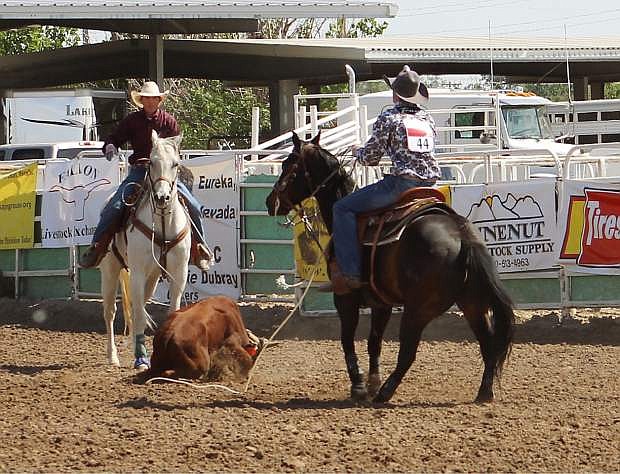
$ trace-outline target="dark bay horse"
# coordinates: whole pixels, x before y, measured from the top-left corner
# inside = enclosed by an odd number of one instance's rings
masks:
[[[378,285],[404,308],[400,326],[400,345],[396,368],[382,385],[379,369],[380,356],[383,334],[392,312],[392,306],[381,301],[368,286],[341,296],[334,295],[334,301],[341,323],[341,339],[353,398],[364,398],[370,393],[376,402],[389,402],[415,358],[422,332],[429,322],[457,303],[478,340],[484,363],[484,370],[476,402],[493,401],[493,380],[500,377],[503,366],[511,350],[514,326],[513,303],[501,284],[492,259],[474,227],[464,217],[449,213],[430,213],[413,220],[399,240],[376,248],[374,273],[381,276]],[[286,215],[310,195],[316,197],[327,228],[331,235],[333,219],[332,208],[335,201],[353,191],[354,183],[335,156],[319,146],[319,135],[309,142],[303,142],[293,133],[293,150],[283,163],[281,174],[266,200],[269,215]],[[361,306],[371,306],[371,331],[368,339],[369,373],[367,386],[353,345]],[[368,278],[370,252],[365,245],[363,277]]]

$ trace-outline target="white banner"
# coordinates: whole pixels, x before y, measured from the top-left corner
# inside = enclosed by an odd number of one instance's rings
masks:
[[[186,302],[193,302],[211,295],[225,295],[235,299],[241,296],[241,278],[237,250],[239,222],[239,211],[240,193],[235,160],[231,155],[223,157],[199,157],[183,161],[183,165],[190,169],[194,176],[192,193],[201,204],[202,221],[208,244],[214,253],[214,261],[210,269],[204,273],[191,264],[189,268],[185,293]],[[154,297],[161,301],[169,302],[168,283],[160,281]]]
[[[542,178],[525,182],[493,183],[486,185],[468,185],[452,187],[452,207],[460,214],[468,218],[476,227],[495,261],[497,270],[502,273],[549,269],[557,265],[556,257],[557,253],[556,237],[557,233],[555,194],[555,180]]]
[[[119,186],[119,160],[108,161],[101,158],[77,158],[72,160],[50,160],[46,163],[42,193],[41,229],[42,247],[63,247],[90,244],[95,229],[99,221],[100,212],[106,200]]]

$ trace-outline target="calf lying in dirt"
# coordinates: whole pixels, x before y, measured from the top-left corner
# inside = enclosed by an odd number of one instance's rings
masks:
[[[205,378],[214,379],[232,375],[236,377],[246,377],[254,362],[255,357],[262,348],[261,340],[245,329],[237,302],[225,296],[215,296],[200,301],[172,313],[157,331],[153,340],[153,349],[151,361],[151,368],[139,375],[138,381],[145,381],[154,377],[197,379]]]

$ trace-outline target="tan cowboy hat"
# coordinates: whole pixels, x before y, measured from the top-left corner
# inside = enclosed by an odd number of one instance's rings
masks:
[[[384,75],[383,78],[387,84],[400,99],[407,102],[420,105],[424,105],[428,103],[429,99],[429,93],[427,87],[422,83],[418,74],[410,69],[406,64],[396,78],[390,78]]]
[[[158,84],[152,81],[148,81],[144,83],[139,91],[131,91],[131,97],[133,102],[137,107],[142,108],[143,106],[141,97],[160,97],[162,102],[169,93],[169,89],[163,92],[160,92]]]

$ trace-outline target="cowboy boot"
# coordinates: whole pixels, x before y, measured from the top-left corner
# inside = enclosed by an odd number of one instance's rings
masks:
[[[359,278],[351,277],[343,275],[335,259],[332,259],[329,264],[330,281],[318,288],[318,291],[323,292],[332,292],[337,295],[343,295],[349,293],[353,290],[361,288],[363,285]]]
[[[93,242],[88,248],[80,257],[78,262],[81,268],[90,268],[97,267],[106,254],[108,249],[109,244],[111,240],[108,236],[104,236],[99,242]]]
[[[203,271],[207,271],[210,267],[211,262],[213,258],[212,254],[209,250],[204,244],[196,242],[193,238],[192,241],[192,248],[190,253],[191,259],[191,263]]]

